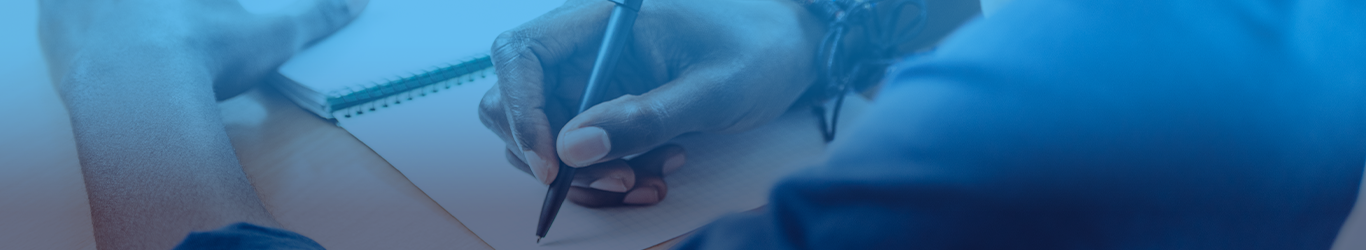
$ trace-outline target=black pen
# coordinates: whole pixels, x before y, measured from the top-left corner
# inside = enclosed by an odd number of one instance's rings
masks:
[[[608,20],[601,47],[598,52],[587,84],[578,108],[574,115],[576,116],[601,101],[602,96],[622,51],[630,38],[633,25],[643,0],[608,0],[616,4]],[[576,169],[560,161],[557,177],[551,183],[544,201],[536,232],[537,243],[544,238],[566,198],[575,174]]]

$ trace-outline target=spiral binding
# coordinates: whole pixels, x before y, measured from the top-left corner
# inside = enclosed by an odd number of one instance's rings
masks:
[[[334,118],[349,117],[375,111],[379,108],[387,107],[391,104],[399,104],[405,101],[410,101],[417,97],[425,96],[429,93],[436,93],[443,89],[448,89],[479,78],[487,77],[493,66],[490,55],[484,54],[452,64],[446,64],[416,73],[386,79],[382,81],[348,87],[343,91],[334,91],[327,95],[327,106],[332,113]]]

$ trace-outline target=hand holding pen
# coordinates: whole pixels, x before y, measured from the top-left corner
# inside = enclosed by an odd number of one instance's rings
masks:
[[[615,3],[602,0],[575,0],[500,36],[493,46],[493,60],[500,76],[498,85],[486,94],[479,110],[484,123],[507,143],[507,156],[512,165],[548,184],[558,176],[560,161],[577,168],[567,200],[589,207],[656,204],[668,193],[663,176],[683,165],[685,150],[665,142],[679,135],[694,132],[730,132],[750,129],[778,117],[793,105],[805,101],[803,94],[815,79],[812,53],[825,27],[801,7],[788,1],[654,0],[642,6],[637,21],[602,96],[602,102],[575,116]],[[627,161],[621,157],[642,154]]]

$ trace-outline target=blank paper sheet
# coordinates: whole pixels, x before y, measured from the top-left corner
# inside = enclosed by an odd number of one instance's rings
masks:
[[[666,178],[669,189],[665,200],[655,206],[589,209],[567,201],[547,236],[539,245],[535,241],[534,232],[547,186],[511,166],[505,159],[505,144],[479,121],[477,107],[483,95],[496,81],[492,75],[480,79],[349,118],[339,118],[339,124],[393,165],[418,187],[487,243],[497,249],[643,249],[694,230],[723,215],[750,210],[765,204],[769,190],[780,177],[818,162],[825,147],[819,128],[819,119],[808,110],[799,108],[760,128],[738,134],[690,134],[673,140],[687,150],[687,164]]]

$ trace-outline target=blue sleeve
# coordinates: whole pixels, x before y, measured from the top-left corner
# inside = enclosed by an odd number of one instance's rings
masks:
[[[302,235],[282,229],[264,227],[246,223],[236,223],[216,230],[203,232],[192,232],[178,245],[173,249],[180,250],[243,250],[250,249],[255,250],[259,249],[280,250],[319,250],[324,249],[320,244]]]
[[[861,121],[831,145],[829,161],[785,178],[775,187],[766,210],[727,217],[701,229],[679,249],[1329,249],[1355,201],[1366,161],[1366,52],[1366,29],[1360,29],[1366,4],[1351,1],[1277,2],[1156,0],[1152,1],[1016,0],[990,19],[973,22],[940,45],[934,55],[903,62],[888,77],[890,82]]]

